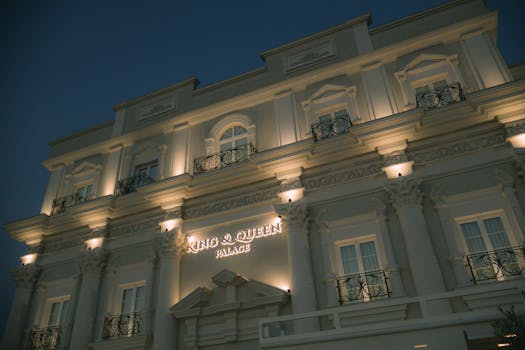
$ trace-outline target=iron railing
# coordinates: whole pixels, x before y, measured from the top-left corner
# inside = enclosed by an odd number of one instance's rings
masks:
[[[349,117],[346,113],[345,115],[336,116],[334,120],[324,121],[319,122],[311,124],[312,133],[315,141],[316,141],[347,133],[348,133],[352,124]]]
[[[199,174],[210,171],[223,168],[239,162],[245,161],[253,154],[257,152],[256,148],[252,144],[248,144],[248,145],[244,147],[240,147],[225,151],[220,152],[197,158],[194,161],[194,174]]]
[[[386,276],[383,270],[376,270],[363,273],[359,273],[340,276],[336,278],[338,295],[340,304],[350,303],[356,301],[368,301],[378,299],[387,298],[390,294]]]
[[[437,108],[459,102],[465,99],[461,86],[458,82],[442,86],[434,89],[430,91],[422,93],[416,95],[417,107],[429,110]]]
[[[61,335],[61,326],[49,326],[51,327],[40,328],[36,328],[31,331],[30,337],[28,345],[28,350],[51,350],[58,349],[60,341]]]
[[[136,191],[138,187],[146,185],[154,182],[156,180],[145,173],[140,173],[135,175],[118,181],[116,187],[116,193],[115,191],[116,196],[119,196],[134,192]]]
[[[501,249],[471,254],[466,256],[467,265],[472,275],[473,281],[476,283],[488,280],[499,279],[504,279],[513,276],[523,275],[525,272],[524,268],[525,266],[525,252],[523,247],[510,247]]]
[[[87,201],[85,200],[89,199],[83,196],[79,193],[76,193],[57,198],[53,200],[52,207],[52,214],[56,214],[64,212],[67,209],[65,208]]]
[[[115,338],[127,337],[131,337],[136,336],[140,334],[142,330],[142,312],[134,312],[123,314],[106,316],[104,319],[103,332],[102,336],[103,340]]]

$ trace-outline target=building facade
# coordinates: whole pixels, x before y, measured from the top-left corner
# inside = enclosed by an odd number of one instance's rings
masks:
[[[497,13],[487,10],[483,1],[455,1],[375,29],[369,29],[370,16],[362,16],[322,32],[261,53],[264,67],[201,89],[195,77],[115,106],[115,121],[54,141],[46,165],[51,174],[40,215],[8,224],[8,232],[31,250],[13,272],[17,287],[2,344],[4,349],[322,349],[366,348],[371,349],[491,349],[512,343],[513,334],[498,340],[490,323],[503,317],[498,307],[525,315],[524,245],[525,219],[525,71],[522,66],[508,67],[496,47]]]

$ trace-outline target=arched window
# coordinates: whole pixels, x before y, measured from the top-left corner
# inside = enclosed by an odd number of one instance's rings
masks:
[[[239,126],[234,126],[225,130],[221,136],[219,141],[220,151],[225,161],[237,161],[245,159],[249,153],[248,146],[248,134],[246,128]]]

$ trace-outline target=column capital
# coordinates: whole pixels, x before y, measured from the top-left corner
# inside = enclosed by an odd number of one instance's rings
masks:
[[[165,257],[181,257],[186,250],[186,240],[180,232],[176,229],[171,231],[161,233],[156,242],[156,251],[158,256],[162,258]]]
[[[83,274],[90,273],[95,274],[99,274],[104,267],[106,266],[108,253],[103,247],[98,248],[86,250],[83,257],[81,264],[81,270]]]
[[[407,176],[394,179],[387,181],[385,185],[385,190],[390,194],[390,200],[397,212],[399,209],[406,206],[411,205],[421,206],[423,199],[423,193],[420,189],[421,178],[411,176]]]
[[[11,270],[11,275],[15,283],[17,288],[32,289],[39,277],[41,272],[41,268],[33,264],[29,264],[31,265],[26,265],[15,268]]]
[[[274,209],[277,214],[288,224],[294,225],[299,224],[307,224],[309,220],[308,213],[307,203],[305,199],[300,199],[295,201],[284,203],[274,204]]]

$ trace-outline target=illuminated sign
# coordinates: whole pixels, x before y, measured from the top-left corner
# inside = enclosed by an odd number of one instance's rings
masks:
[[[275,223],[273,224],[249,228],[239,231],[233,235],[229,233],[224,234],[221,239],[217,236],[213,236],[204,240],[193,240],[188,242],[188,253],[196,254],[204,250],[215,249],[215,258],[219,259],[241,254],[245,254],[251,252],[251,244],[254,240],[275,235],[281,233],[281,228],[280,223]]]

